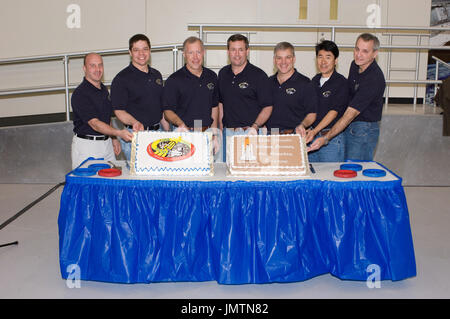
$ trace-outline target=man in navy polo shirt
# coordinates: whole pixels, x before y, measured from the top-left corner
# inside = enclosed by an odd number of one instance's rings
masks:
[[[190,131],[197,130],[204,131],[211,128],[213,132],[213,138],[215,142],[215,152],[218,152],[218,145],[216,140],[218,115],[218,99],[217,76],[215,72],[203,66],[204,50],[203,42],[198,37],[188,37],[183,44],[183,55],[186,62],[185,66],[174,73],[166,80],[163,93],[163,103],[164,117],[175,126],[177,131]]]
[[[262,127],[270,116],[273,104],[270,83],[265,72],[248,61],[249,49],[249,43],[247,37],[240,34],[230,36],[227,42],[227,51],[230,63],[219,71],[218,77],[219,93],[219,119],[225,129],[232,134],[235,132],[246,132],[250,134],[257,134],[259,128]]]
[[[163,118],[162,101],[163,83],[161,73],[148,65],[151,47],[148,37],[142,34],[137,34],[129,39],[129,51],[131,58],[131,62],[128,67],[119,72],[113,80],[111,87],[111,99],[115,114],[130,132],[134,131],[153,130],[159,130],[161,124],[165,130],[169,130],[169,125]],[[131,149],[131,143],[120,139],[122,149],[127,159],[130,159]]]
[[[385,88],[385,79],[383,74],[375,59],[377,56],[380,43],[377,37],[369,33],[365,33],[358,36],[354,51],[354,60],[351,65],[348,79],[350,99],[349,105],[343,115],[336,123],[326,135],[319,138],[309,147],[309,151],[315,150],[328,143],[328,141],[344,130],[346,147],[346,159],[365,160],[373,160],[374,153],[379,135],[379,124],[382,114],[383,96]]]
[[[320,72],[312,80],[313,85],[317,93],[319,103],[316,121],[313,123],[312,128],[307,131],[306,139],[306,143],[312,142],[315,137],[320,137],[326,134],[342,115],[348,103],[348,84],[346,78],[335,70],[339,54],[339,50],[336,44],[332,41],[324,40],[315,46],[317,67]],[[315,151],[309,152],[308,156],[310,162],[341,162],[345,160],[345,145],[344,134],[342,133],[336,136],[325,146]]]
[[[267,75],[264,71],[250,63],[248,60],[249,51],[249,43],[248,38],[240,34],[234,34],[227,39],[227,54],[231,63],[220,70],[218,75],[219,97],[219,124],[223,131],[223,144],[222,142],[223,161],[226,161],[226,137],[237,134],[258,134],[259,128],[263,126],[270,116],[272,111],[273,105],[270,83]]]
[[[274,63],[278,72],[270,77],[271,88],[274,102],[272,114],[267,122],[267,127],[271,132],[271,134],[301,134],[305,137],[305,131],[314,121],[316,117],[317,107],[317,96],[311,93],[314,91],[309,78],[299,73],[294,67],[296,59],[294,46],[287,42],[279,42],[274,49]]]
[[[95,53],[85,55],[83,68],[85,75],[83,81],[74,91],[71,98],[73,112],[74,134],[71,151],[72,168],[76,168],[85,160],[90,157],[99,158],[103,158],[106,160],[115,160],[115,155],[118,155],[121,151],[120,143],[114,138],[110,141],[108,136],[118,136],[123,139],[129,141],[132,139],[133,135],[126,130],[118,130],[110,125],[112,109],[109,93],[107,89],[101,82],[104,70],[102,57]]]

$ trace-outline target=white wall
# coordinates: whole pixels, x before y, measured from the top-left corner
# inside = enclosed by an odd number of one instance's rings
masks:
[[[171,0],[167,1],[141,0],[126,1],[122,0],[41,0],[37,1],[17,0],[2,0],[2,9],[0,15],[0,32],[1,38],[0,59],[29,56],[123,48],[127,47],[129,37],[136,33],[144,33],[149,36],[153,45],[181,43],[188,36],[198,34],[196,30],[187,29],[187,23],[240,23],[330,25],[365,25],[371,13],[366,11],[369,5],[376,4],[381,8],[381,26],[407,26],[428,27],[430,18],[431,0],[339,0],[338,20],[329,21],[329,0],[308,0],[308,19],[299,21],[299,0],[230,0],[226,1],[210,0]],[[4,89],[31,86],[62,84],[64,79],[62,61],[19,64],[0,66],[0,90]],[[36,96],[0,98],[0,117],[34,114],[64,112],[64,96],[60,94],[43,94]],[[251,42],[275,43],[281,41],[314,44],[322,38],[330,39],[330,33],[310,29],[300,32],[252,31]],[[313,49],[302,49],[297,51],[297,70],[310,77],[316,73]],[[252,49],[251,62],[261,67],[269,74],[273,74],[272,47],[263,49]],[[129,58],[125,56],[105,56],[105,81],[110,81],[118,71],[129,63]],[[168,76],[172,71],[172,52],[152,54],[152,65]],[[219,67],[227,64],[226,52],[221,48],[208,50],[206,64]],[[415,52],[394,52],[392,59],[396,66],[409,67],[415,66]],[[65,21],[72,14],[65,11],[70,4],[79,4],[81,11],[80,28],[69,29]],[[71,83],[76,84],[82,80],[81,59],[70,61],[69,77]],[[342,49],[338,69],[342,74],[347,75],[352,56],[352,49]],[[353,45],[360,30],[339,32],[336,37],[337,43]],[[396,87],[391,89],[391,97],[412,97],[412,87]],[[420,78],[424,79],[426,75],[426,51],[420,55]],[[392,72],[392,79],[415,79],[411,72]],[[398,37],[393,44],[416,44],[416,38]],[[208,36],[209,41],[225,43],[229,34]],[[385,71],[387,61],[387,54],[382,50],[378,62]],[[387,44],[387,36],[377,33],[383,44]],[[425,37],[422,44],[428,44]],[[423,95],[423,90],[418,92]]]

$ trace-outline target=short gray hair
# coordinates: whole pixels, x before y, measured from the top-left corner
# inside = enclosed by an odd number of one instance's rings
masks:
[[[357,43],[359,39],[361,39],[366,42],[373,41],[373,50],[375,51],[379,50],[380,46],[380,42],[378,38],[374,35],[370,33],[362,33],[364,34],[360,34],[357,39],[356,41]]]
[[[191,44],[197,42],[199,42],[201,44],[202,50],[204,47],[203,41],[199,38],[194,36],[191,36],[187,38],[183,43],[183,52],[185,49],[187,44]]]
[[[292,52],[293,56],[295,56],[295,49],[293,45],[291,43],[287,42],[281,42],[277,44],[274,49],[274,55],[275,55],[277,51],[281,50],[285,50],[290,49]]]

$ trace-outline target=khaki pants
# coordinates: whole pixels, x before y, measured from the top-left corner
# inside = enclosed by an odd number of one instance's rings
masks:
[[[81,138],[74,136],[72,142],[71,156],[72,160],[72,169],[74,169],[80,165],[84,161],[89,157],[98,158],[102,158],[106,161],[112,161],[116,159],[114,152],[111,138],[104,140],[89,140]]]

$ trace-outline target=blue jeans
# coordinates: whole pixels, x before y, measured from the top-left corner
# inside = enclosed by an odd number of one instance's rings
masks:
[[[131,142],[127,142],[122,139],[123,138],[118,138],[121,145],[122,152],[123,152],[125,156],[127,161],[130,161],[131,153]],[[126,129],[130,132],[133,133],[133,130],[129,128],[124,128]]]
[[[378,141],[380,130],[380,126],[379,122],[366,122],[359,121],[350,123],[348,127],[344,130],[345,140],[345,160],[373,160],[374,155],[376,146]]]
[[[308,153],[308,158],[310,162],[344,162],[345,158],[345,141],[344,134],[341,133],[329,141],[329,142],[326,146],[322,146],[319,150]],[[318,138],[321,137],[320,132],[314,139],[313,141]]]
[[[131,155],[131,149],[132,145],[131,141],[129,142],[127,142],[120,138],[118,138],[120,142],[122,150],[126,158],[126,160],[130,161]],[[133,129],[132,129],[125,127],[129,132],[133,133]],[[158,131],[163,131],[161,124],[160,127]]]

